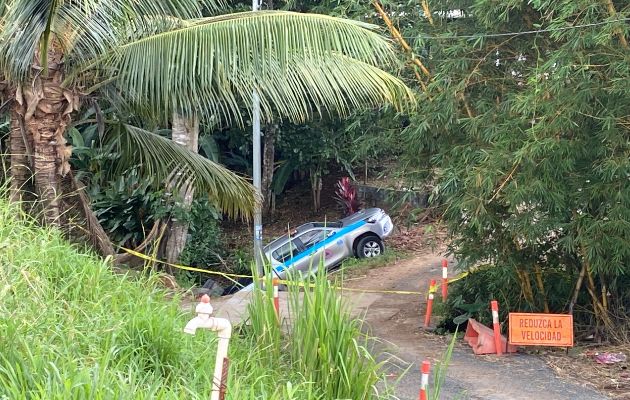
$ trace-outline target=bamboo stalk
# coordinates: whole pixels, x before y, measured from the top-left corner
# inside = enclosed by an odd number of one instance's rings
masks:
[[[609,309],[608,304],[608,300],[607,296],[608,294],[607,284],[604,277],[600,275],[601,286],[601,290],[602,304],[604,308],[604,309],[607,313]]]
[[[411,61],[418,66],[425,75],[430,78],[431,75],[428,69],[424,66],[422,62],[413,55],[413,51],[411,47],[408,43],[402,36],[389,17],[380,4],[378,0],[374,0],[373,4],[379,14],[387,26],[391,34],[398,42],[403,48],[406,52],[410,53],[411,57]]]
[[[535,305],[535,303],[533,291],[529,274],[528,275],[527,271],[523,271],[523,275],[525,279],[527,291],[528,291],[531,304],[534,305]]]
[[[596,290],[594,280],[590,270],[587,263],[585,262],[587,266],[586,277],[587,275],[587,289],[591,297],[594,310],[597,318],[598,314],[601,320],[607,328],[612,328],[612,321],[611,321],[607,311],[599,300],[596,294]]]
[[[474,113],[465,96],[464,93],[460,93],[460,98],[463,103],[464,106],[467,114],[469,118],[474,118]]]
[[[534,269],[535,267],[535,273],[537,286],[542,296],[543,300],[544,309],[545,313],[550,313],[547,296],[545,290],[543,281],[542,276],[542,271],[539,264],[535,264]]]
[[[420,85],[425,92],[427,92],[427,87],[419,73],[418,74],[417,68],[414,68],[414,73]],[[429,98],[430,99],[431,99],[430,95]]]
[[[578,277],[572,298],[569,306],[569,310],[570,314],[573,314],[573,308],[575,304],[577,301],[579,294],[584,278],[586,274],[586,267],[585,263],[582,267],[582,268]]]
[[[534,305],[534,301],[533,292],[531,286],[531,282],[526,272],[516,268],[516,271],[520,281],[521,286],[521,290],[524,294],[527,301],[532,305]]]
[[[428,5],[428,1],[426,0],[422,0],[421,3],[421,5],[426,16],[429,22],[433,27],[434,25],[434,21]]]
[[[620,42],[625,49],[629,49],[630,47],[627,40],[624,35],[622,30],[618,28],[614,30],[616,31],[615,32],[618,37],[620,41]],[[612,0],[605,0],[609,15],[612,17],[616,17],[618,15],[613,2]]]

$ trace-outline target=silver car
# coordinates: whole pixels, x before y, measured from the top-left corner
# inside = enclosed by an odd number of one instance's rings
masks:
[[[304,224],[268,244],[263,250],[276,275],[281,278],[285,278],[288,270],[298,271],[303,274],[307,272],[315,272],[321,264],[327,269],[339,264],[344,260],[351,257],[367,258],[380,256],[384,250],[383,239],[390,235],[393,229],[392,219],[382,209],[376,208],[370,208],[356,213],[337,222],[321,223],[317,222]]]

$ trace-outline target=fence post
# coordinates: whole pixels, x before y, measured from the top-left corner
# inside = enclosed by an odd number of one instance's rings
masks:
[[[280,321],[280,317],[279,296],[279,279],[275,278],[272,280],[273,286],[273,299],[274,307],[278,321]]]

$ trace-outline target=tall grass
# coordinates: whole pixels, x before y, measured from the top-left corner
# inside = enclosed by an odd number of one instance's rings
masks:
[[[441,392],[446,380],[447,374],[447,370],[452,358],[454,347],[456,343],[458,327],[453,334],[450,342],[440,361],[435,366],[432,374],[433,376],[433,389],[427,389],[427,397],[432,400],[440,400],[442,397]],[[456,398],[463,398],[463,393],[461,397]]]
[[[16,207],[9,204],[0,197],[0,399],[138,399],[208,399],[210,392],[216,344],[215,334],[199,330],[195,336],[185,335],[181,330],[191,315],[180,312],[180,298],[168,299],[158,285],[156,276],[122,276],[113,274],[107,262],[89,252],[68,244],[57,230],[40,227]],[[235,332],[230,347],[231,364],[227,398],[232,400],[375,399],[373,386],[378,379],[378,366],[368,353],[358,324],[347,317],[338,298],[322,278],[314,290],[304,292],[304,303],[298,303],[299,292],[292,291],[293,329],[281,334],[270,300],[270,294],[257,293],[252,304],[251,325]]]
[[[266,275],[265,289],[255,291],[249,308],[252,333],[262,347],[268,349],[269,354],[280,353],[279,360],[291,366],[294,372],[313,384],[308,397],[299,397],[307,399],[348,399],[357,400],[382,398],[376,390],[377,384],[382,377],[381,364],[377,363],[368,350],[369,338],[362,332],[360,320],[351,318],[348,309],[340,296],[331,286],[325,276],[325,269],[321,266],[313,284],[296,277],[290,279],[295,283],[288,285],[289,321],[283,321],[282,331],[273,308],[270,273]]]
[[[339,294],[325,277],[325,268],[320,265],[314,287],[301,293],[298,286],[289,286],[290,307],[293,314],[293,323],[290,338],[290,353],[298,370],[310,380],[320,382],[320,388],[326,393],[334,398],[360,400],[377,398],[376,385],[380,378],[381,364],[377,363],[368,350],[369,338],[362,332],[361,321],[350,317],[349,310]]]

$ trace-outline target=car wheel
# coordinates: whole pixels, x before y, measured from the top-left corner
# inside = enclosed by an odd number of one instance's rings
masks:
[[[383,244],[379,237],[373,236],[367,236],[360,240],[357,246],[357,256],[360,258],[370,258],[379,256],[383,253],[384,249]]]

